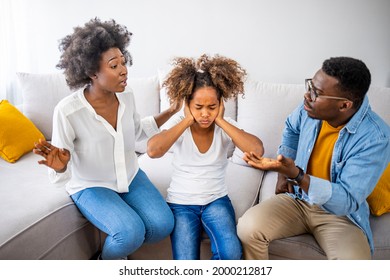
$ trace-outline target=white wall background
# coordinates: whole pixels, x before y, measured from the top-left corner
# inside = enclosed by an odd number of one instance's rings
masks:
[[[93,17],[98,17],[104,20],[113,18],[119,23],[126,25],[134,35],[129,49],[133,57],[134,64],[130,69],[130,74],[134,77],[154,76],[159,68],[165,68],[174,56],[198,56],[203,53],[213,54],[218,53],[235,59],[247,69],[251,78],[270,82],[302,83],[305,78],[312,76],[321,65],[323,60],[332,56],[352,56],[363,60],[371,70],[374,85],[390,87],[390,0],[190,0],[28,0],[0,0],[1,4],[0,18],[2,27],[1,42],[2,64],[1,71],[14,72],[20,71],[38,73],[47,73],[59,71],[55,67],[60,55],[58,48],[58,40],[71,33],[74,26],[81,25]],[[4,41],[11,43],[13,39],[16,46],[10,48]]]

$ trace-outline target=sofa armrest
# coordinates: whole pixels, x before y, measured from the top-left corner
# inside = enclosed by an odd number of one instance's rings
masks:
[[[259,197],[259,202],[269,198],[274,195],[275,195],[275,190],[277,179],[277,172],[267,171],[263,173],[265,174],[264,175],[263,180],[261,184],[260,192]]]

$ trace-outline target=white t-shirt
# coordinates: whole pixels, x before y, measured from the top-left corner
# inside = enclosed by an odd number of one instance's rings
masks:
[[[132,92],[116,93],[119,103],[116,130],[102,117],[97,114],[85,97],[82,89],[60,101],[54,110],[52,144],[59,148],[64,148],[70,151],[71,158],[65,173],[57,173],[49,167],[49,177],[53,183],[66,183],[66,189],[70,195],[84,189],[97,186],[109,188],[117,192],[127,192],[129,185],[138,171],[138,161],[135,151],[135,142],[151,136],[160,131],[153,117],[148,117],[141,120],[139,115],[136,111],[134,97]]]
[[[172,148],[174,154],[173,161],[173,174],[167,196],[167,202],[186,205],[205,205],[215,200],[228,194],[227,187],[225,181],[225,174],[228,161],[227,157],[230,145],[232,145],[232,140],[219,126],[215,125],[213,141],[209,149],[206,153],[200,153],[194,141],[190,128],[187,128],[175,143]],[[233,119],[225,118],[228,122],[236,126],[238,125]]]

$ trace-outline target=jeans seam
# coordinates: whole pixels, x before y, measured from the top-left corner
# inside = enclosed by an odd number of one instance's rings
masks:
[[[133,206],[135,205],[130,206],[130,207],[137,210],[136,212],[143,222],[145,226],[145,236],[144,241],[145,242],[154,235],[154,229],[153,227],[154,225],[150,220],[148,216],[146,213],[136,207]],[[146,230],[148,228],[146,225],[146,221],[149,226],[149,229],[150,227],[149,234]],[[139,214],[142,213],[142,216]],[[143,216],[144,218],[144,219],[142,218]]]
[[[212,231],[207,226],[204,222],[202,218],[202,224],[205,229],[207,229],[207,232],[211,241],[212,238],[212,242],[215,244],[216,251],[217,256],[218,254],[218,259],[221,259],[220,252],[219,253],[218,242],[217,244],[216,239]]]

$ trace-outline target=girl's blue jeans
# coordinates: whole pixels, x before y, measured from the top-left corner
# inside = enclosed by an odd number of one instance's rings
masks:
[[[86,189],[73,194],[71,197],[83,215],[94,225],[99,229],[107,234],[101,254],[101,259],[120,259],[126,257],[137,249],[145,242],[156,242],[162,240],[171,233],[174,225],[174,219],[172,213],[164,199],[143,171],[139,170],[129,187],[128,193],[118,193],[105,187],[95,187]]]
[[[209,236],[211,243],[212,259],[227,260],[234,260],[241,259],[242,253],[242,247],[237,235],[234,209],[228,196],[224,196],[206,205],[184,205],[168,203],[175,217],[175,225],[171,237],[173,256],[174,260],[191,260],[200,259],[200,247],[203,229]]]

